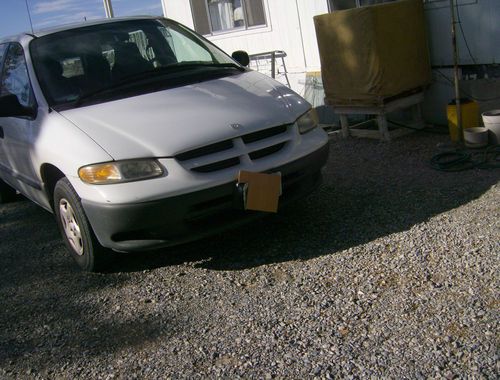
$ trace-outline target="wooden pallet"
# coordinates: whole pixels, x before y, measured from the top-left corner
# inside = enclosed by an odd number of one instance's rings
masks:
[[[387,114],[401,109],[412,108],[412,113],[413,119],[411,123],[413,128],[424,128],[424,121],[423,121],[421,104],[424,98],[423,92],[419,92],[410,95],[394,99],[380,105],[376,106],[340,105],[331,105],[334,109],[335,113],[339,114],[341,125],[341,133],[344,138],[351,136],[372,138],[376,138],[385,141],[389,141],[394,138],[407,134],[412,131],[399,128],[394,130],[389,130],[387,118]],[[378,126],[378,130],[372,130],[360,128],[358,124],[350,126],[348,120],[348,115],[374,115]]]

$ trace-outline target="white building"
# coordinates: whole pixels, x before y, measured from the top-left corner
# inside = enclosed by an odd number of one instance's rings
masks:
[[[291,87],[299,93],[303,93],[303,89],[306,71],[320,71],[320,63],[314,28],[313,16],[328,12],[328,2],[323,0],[186,0],[163,0],[167,17],[174,19],[196,30],[205,36],[228,53],[238,50],[244,50],[251,54],[279,50],[286,51],[286,64]]]
[[[286,64],[291,87],[303,95],[306,73],[321,71],[320,63],[313,20],[313,16],[341,9],[394,0],[162,0],[166,16],[182,23],[198,31],[230,54],[236,50],[244,50],[251,54],[283,49],[287,53]],[[457,28],[458,45],[462,70],[462,86],[466,96],[478,98],[483,109],[500,106],[500,10],[500,0],[456,0],[458,21]],[[429,44],[435,80],[426,95],[425,111],[427,121],[444,123],[446,119],[445,106],[454,96],[449,80],[453,77],[451,67],[453,63],[451,36],[451,14],[448,0],[423,0],[425,4]]]

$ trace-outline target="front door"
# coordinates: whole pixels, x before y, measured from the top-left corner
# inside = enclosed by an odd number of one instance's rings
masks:
[[[33,122],[29,117],[0,117],[0,170],[4,179],[27,196],[33,199],[34,195],[41,189],[41,182],[36,173],[31,160],[31,148],[36,137],[34,133]],[[3,68],[0,73],[0,96],[12,94],[16,95],[19,101],[23,106],[30,107],[36,105],[29,77],[25,58],[22,46],[17,43],[11,43],[5,48],[4,46]]]

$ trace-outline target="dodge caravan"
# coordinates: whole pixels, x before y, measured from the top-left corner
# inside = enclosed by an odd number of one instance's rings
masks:
[[[81,268],[91,271],[97,269],[110,250],[121,252],[140,251],[178,244],[218,232],[264,214],[257,198],[252,207],[247,204],[254,194],[277,199],[280,207],[288,201],[310,193],[319,183],[328,152],[328,136],[317,125],[316,113],[305,100],[282,84],[247,68],[248,54],[240,51],[230,57],[207,40],[179,23],[164,18],[136,17],[79,24],[0,40],[0,200],[6,200],[17,191],[54,214],[66,246]]]

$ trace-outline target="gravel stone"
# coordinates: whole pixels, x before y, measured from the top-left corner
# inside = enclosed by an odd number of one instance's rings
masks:
[[[457,173],[434,172],[428,165],[430,159],[447,137],[414,133],[389,143],[357,139],[331,141],[331,151],[322,186],[313,195],[253,224],[208,239],[160,251],[119,255],[110,273],[92,274],[79,272],[64,248],[52,216],[27,200],[0,205],[0,379],[93,379],[226,378],[230,379],[373,378],[498,378],[500,364],[498,356],[499,328],[500,170],[473,170]]]

